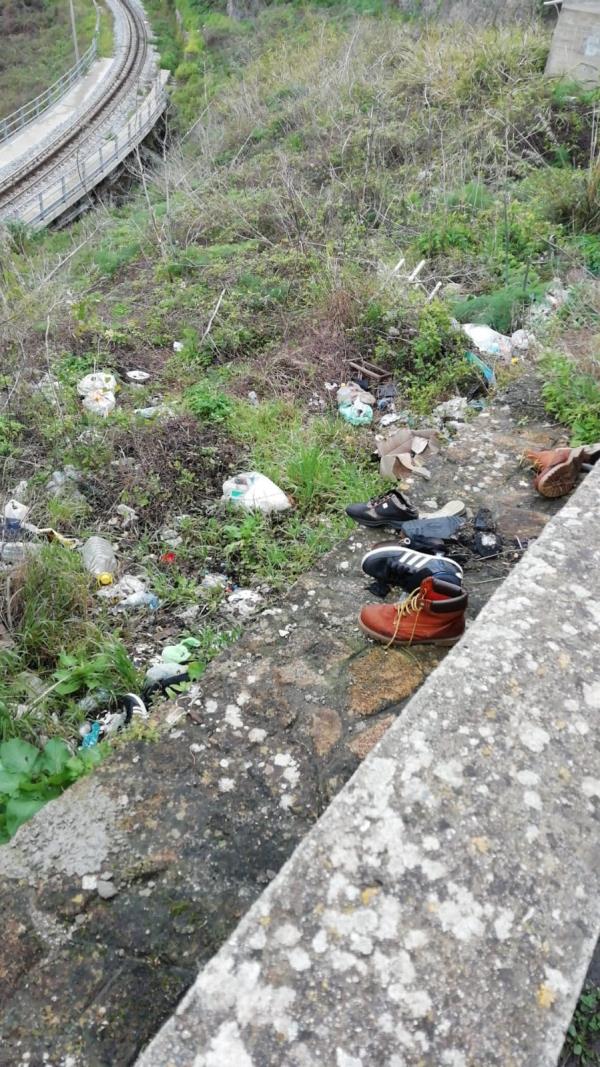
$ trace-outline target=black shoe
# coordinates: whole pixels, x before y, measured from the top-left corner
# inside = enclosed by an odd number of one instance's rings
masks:
[[[362,503],[349,505],[346,509],[346,514],[352,519],[363,526],[372,527],[388,526],[397,529],[401,529],[403,523],[418,518],[418,512],[401,493],[396,491],[384,495],[366,504]]]
[[[461,588],[463,575],[462,567],[454,561],[441,556],[427,555],[397,542],[385,542],[376,546],[363,557],[361,565],[364,572],[376,580],[370,588],[377,596],[386,596],[392,586],[399,586],[408,592],[416,590],[425,578],[434,577]]]

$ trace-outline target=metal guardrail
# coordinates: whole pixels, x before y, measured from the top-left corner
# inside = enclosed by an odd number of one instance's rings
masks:
[[[39,95],[6,117],[0,120],[0,144],[15,132],[33,121],[47,110],[69,90],[77,80],[87,72],[96,58],[98,51],[99,19],[100,15],[98,5],[94,3],[96,10],[96,20],[94,34],[92,42],[86,51],[75,65]]]
[[[14,219],[34,228],[46,225],[80,200],[119,165],[144,138],[153,127],[166,106],[167,98],[165,87],[170,73],[164,70],[158,73],[150,91],[140,106],[121,128],[116,136],[87,157],[78,161],[77,166],[45,189],[30,198],[15,212]],[[10,221],[6,216],[3,221]]]

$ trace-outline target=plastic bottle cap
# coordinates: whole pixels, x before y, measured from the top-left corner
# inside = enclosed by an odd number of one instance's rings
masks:
[[[97,576],[97,580],[99,585],[104,586],[112,585],[114,580],[113,575],[108,572],[103,572]]]

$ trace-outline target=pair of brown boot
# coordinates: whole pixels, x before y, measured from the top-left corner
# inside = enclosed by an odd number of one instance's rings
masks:
[[[600,443],[572,448],[566,447],[540,451],[530,450],[525,453],[525,458],[530,461],[537,473],[533,485],[542,496],[552,499],[563,496],[572,491],[582,470],[589,469],[600,457]]]

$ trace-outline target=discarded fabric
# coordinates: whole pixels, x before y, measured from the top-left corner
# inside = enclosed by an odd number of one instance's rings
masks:
[[[424,518],[408,521],[402,524],[402,531],[411,538],[415,536],[435,538],[444,540],[453,537],[456,533],[465,523],[465,519],[458,516],[445,516],[434,518]]]
[[[270,479],[258,472],[254,471],[242,473],[224,482],[222,499],[248,510],[258,510],[265,513],[285,511],[291,507],[290,502],[286,494],[274,483]]]
[[[127,378],[132,381],[136,383],[142,383],[146,381],[150,378],[150,374],[147,372],[139,370],[133,370],[127,372]]]

